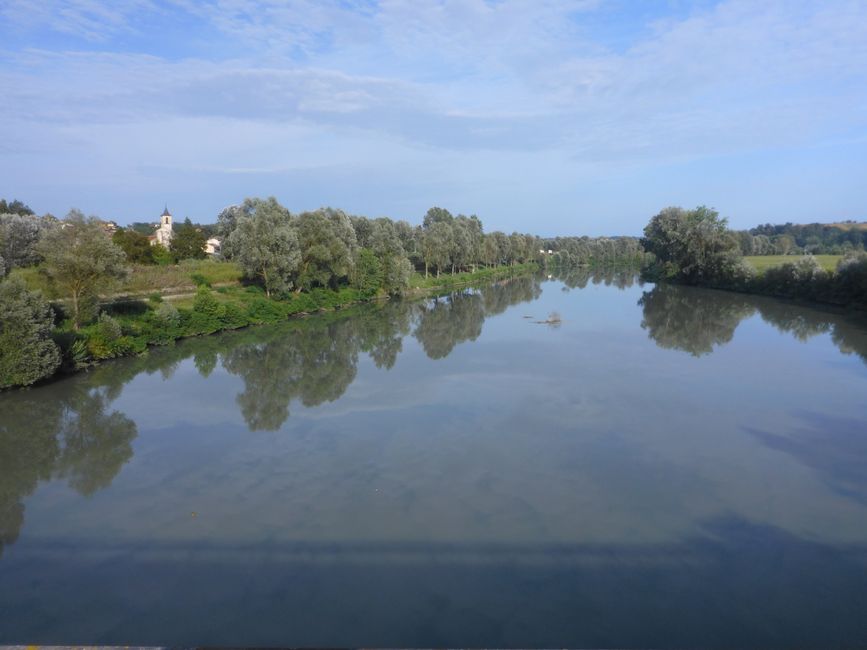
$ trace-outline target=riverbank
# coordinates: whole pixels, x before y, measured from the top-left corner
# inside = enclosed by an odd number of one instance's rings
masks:
[[[365,294],[349,286],[335,290],[318,288],[308,292],[286,294],[280,298],[268,298],[260,287],[238,285],[211,287],[203,282],[193,294],[166,296],[154,291],[147,299],[133,299],[122,297],[102,305],[100,318],[92,324],[74,332],[66,322],[51,334],[62,352],[63,361],[57,372],[43,381],[48,381],[59,375],[78,372],[110,359],[146,353],[149,347],[167,345],[181,339],[243,328],[254,325],[271,324],[316,313],[333,311],[364,303],[388,300],[389,296],[382,294]],[[519,265],[480,269],[470,272],[427,277],[415,275],[403,297],[413,299],[437,296],[478,283],[537,272],[540,268],[535,262]]]

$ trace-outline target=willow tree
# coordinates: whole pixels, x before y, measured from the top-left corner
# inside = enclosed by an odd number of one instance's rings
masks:
[[[319,286],[336,288],[339,282],[349,277],[353,270],[357,243],[356,235],[349,217],[343,211],[325,208],[311,212],[302,213],[297,220],[299,239],[302,255],[298,276],[298,291],[302,288],[309,289],[315,286]]]
[[[38,245],[38,250],[45,259],[45,271],[60,295],[69,299],[71,304],[73,325],[77,330],[87,318],[94,315],[99,293],[107,290],[116,282],[125,278],[128,273],[125,252],[108,238],[99,220],[93,217],[86,218],[80,211],[72,210],[60,226],[47,232]]]
[[[234,228],[227,237],[224,247],[230,257],[239,264],[248,277],[260,279],[268,297],[272,292],[288,290],[294,286],[301,256],[297,232],[290,213],[271,196],[269,199],[247,199],[240,214],[235,215]]]

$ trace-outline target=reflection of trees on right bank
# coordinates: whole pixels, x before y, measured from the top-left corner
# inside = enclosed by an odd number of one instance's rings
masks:
[[[808,307],[771,298],[671,284],[658,284],[650,291],[644,292],[638,304],[643,308],[642,327],[647,330],[650,337],[659,347],[683,350],[695,356],[709,354],[715,348],[726,344],[732,340],[735,330],[741,321],[758,313],[764,321],[776,327],[779,331],[791,334],[800,341],[806,341],[819,334],[830,333],[832,340],[843,354],[856,354],[867,364],[867,318]]]

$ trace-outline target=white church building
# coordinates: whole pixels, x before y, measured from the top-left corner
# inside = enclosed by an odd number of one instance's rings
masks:
[[[160,221],[153,235],[149,237],[151,245],[159,244],[169,249],[173,235],[172,216],[166,206],[160,218]]]

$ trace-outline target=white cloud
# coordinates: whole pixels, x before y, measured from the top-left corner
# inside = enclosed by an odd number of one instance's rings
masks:
[[[501,188],[525,187],[531,177],[552,194],[566,194],[572,178],[592,179],[622,170],[768,151],[790,152],[863,138],[867,121],[867,4],[843,1],[823,2],[727,0],[676,18],[665,17],[636,31],[626,46],[613,47],[589,26],[599,13],[615,11],[603,2],[556,0],[319,1],[309,0],[172,0],[157,6],[147,0],[101,3],[94,0],[20,2],[12,0],[1,7],[2,16],[18,30],[59,30],[101,44],[97,53],[84,44],[76,52],[53,50],[49,38],[35,39],[39,48],[2,53],[0,79],[6,101],[0,107],[0,140],[6,150],[38,160],[56,148],[114,161],[99,133],[111,134],[142,167],[154,171],[162,163],[138,133],[158,134],[184,153],[175,157],[191,170],[226,170],[245,175],[297,172],[272,151],[274,142],[315,170],[327,165],[393,174],[394,165],[414,164],[439,177],[425,180],[450,193],[467,194],[464,184]],[[142,17],[171,16],[172,10],[226,39],[192,51],[123,52],[123,35],[135,30]]]

